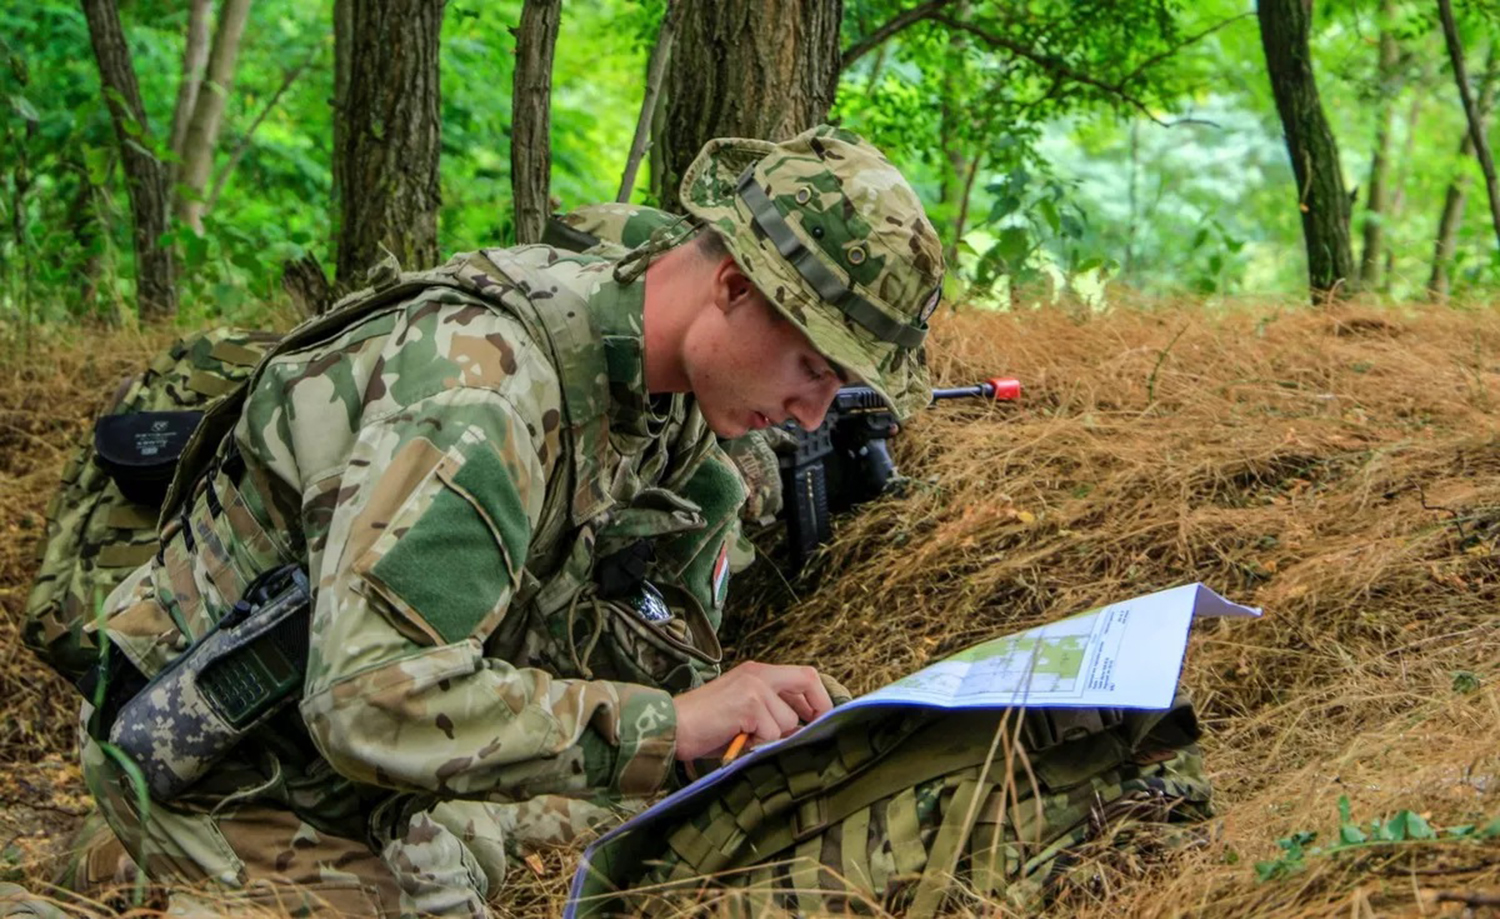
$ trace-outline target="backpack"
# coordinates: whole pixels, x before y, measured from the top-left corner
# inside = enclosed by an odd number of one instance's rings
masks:
[[[1065,879],[1086,883],[1099,866],[1089,857],[1115,848],[1137,855],[1193,839],[1194,831],[1181,825],[1212,817],[1211,790],[1197,745],[1199,727],[1190,703],[1181,695],[1166,712],[1108,709],[948,710],[929,708],[871,708],[872,717],[850,719],[833,734],[762,758],[689,799],[668,801],[659,823],[600,841],[574,884],[572,917],[586,919],[623,912],[654,917],[681,915],[685,904],[714,903],[716,916],[887,914],[926,917],[957,906],[967,913],[990,913],[995,902],[1025,914],[1040,908]]]
[[[184,337],[156,356],[142,373],[121,382],[92,427],[79,438],[63,471],[59,486],[46,510],[46,525],[35,556],[40,567],[24,610],[22,636],[26,645],[52,668],[77,685],[100,658],[95,636],[97,615],[110,592],[157,552],[157,518],[181,451],[207,405],[239,386],[279,336],[273,333],[221,328]]]

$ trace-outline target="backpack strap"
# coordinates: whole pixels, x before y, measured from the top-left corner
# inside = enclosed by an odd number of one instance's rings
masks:
[[[600,475],[594,473],[608,450],[608,376],[602,344],[582,297],[573,296],[513,250],[488,249],[481,252],[456,256],[440,269],[416,273],[382,272],[375,285],[343,297],[329,312],[298,325],[264,356],[248,380],[226,394],[209,409],[184,449],[159,519],[162,526],[177,513],[199,475],[207,469],[221,442],[230,434],[242,411],[248,392],[256,385],[270,359],[328,338],[375,311],[421,296],[450,297],[457,293],[466,301],[502,311],[519,321],[548,352],[559,372],[566,418],[564,452],[574,457],[568,475],[570,501],[565,515],[554,506],[549,486],[542,520],[555,527],[564,520],[578,526],[607,512],[613,504]],[[531,291],[548,291],[545,310],[530,300]],[[499,283],[485,270],[497,267],[510,285]]]

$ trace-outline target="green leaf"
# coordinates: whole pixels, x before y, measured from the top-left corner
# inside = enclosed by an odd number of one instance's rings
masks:
[[[84,150],[83,155],[86,173],[90,182],[94,185],[102,185],[106,183],[114,161],[109,150],[102,147],[89,147]]]
[[[1056,204],[1051,200],[1045,198],[1037,202],[1037,209],[1054,234],[1059,234],[1061,227],[1061,219]]]
[[[1021,204],[1019,197],[1008,193],[1002,193],[997,197],[992,206],[986,222],[995,223],[1013,214],[1020,208]]]
[[[1411,840],[1430,840],[1438,838],[1438,834],[1423,816],[1410,810],[1403,810],[1396,815],[1392,822],[1401,822],[1403,838]]]
[[[1030,234],[1025,228],[1012,226],[1004,228],[993,250],[1012,272],[1025,261],[1031,250]]]
[[[30,101],[20,94],[13,94],[8,97],[12,108],[24,121],[35,124],[40,120],[39,114]]]

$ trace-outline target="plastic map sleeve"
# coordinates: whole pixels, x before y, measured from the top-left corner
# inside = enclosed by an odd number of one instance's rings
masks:
[[[600,838],[586,850],[574,880],[564,919],[597,915],[590,903],[603,903],[611,892],[609,862],[628,857],[632,834],[649,836],[695,804],[701,796],[712,795],[716,785],[767,756],[849,730],[861,730],[861,723],[897,707],[924,706],[946,709],[1081,707],[1167,709],[1176,692],[1191,623],[1195,618],[1260,616],[1261,610],[1232,603],[1205,586],[1194,583],[1103,606],[1054,623],[985,641],[834,709],[790,737],[762,747],[678,791]]]

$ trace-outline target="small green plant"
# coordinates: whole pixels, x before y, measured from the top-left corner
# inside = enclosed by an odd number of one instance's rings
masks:
[[[1452,672],[1452,688],[1455,693],[1467,695],[1478,691],[1481,685],[1481,680],[1479,676],[1471,671],[1462,670]]]
[[[1347,795],[1339,798],[1339,825],[1336,841],[1324,846],[1312,846],[1318,835],[1312,831],[1299,831],[1276,841],[1283,854],[1274,859],[1255,862],[1255,868],[1258,880],[1264,882],[1296,874],[1306,868],[1308,859],[1350,851],[1397,845],[1413,845],[1442,840],[1479,840],[1500,838],[1500,817],[1484,825],[1468,824],[1441,829],[1433,827],[1421,814],[1404,808],[1387,819],[1375,818],[1365,827],[1353,820]]]

